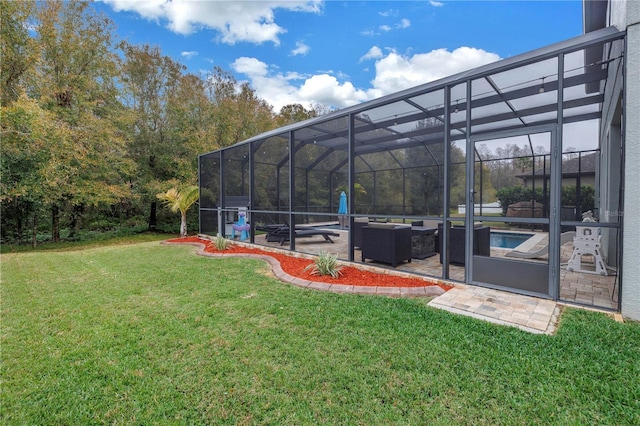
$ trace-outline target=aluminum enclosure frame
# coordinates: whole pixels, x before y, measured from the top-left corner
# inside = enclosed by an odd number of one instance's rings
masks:
[[[310,143],[327,148],[325,157],[337,151],[345,151],[346,160],[333,166],[332,173],[346,169],[348,190],[349,222],[351,226],[356,215],[355,192],[356,158],[368,153],[389,152],[400,147],[407,148],[423,146],[428,150],[434,144],[443,144],[443,160],[444,190],[442,200],[442,214],[437,218],[449,223],[451,160],[451,144],[456,141],[464,141],[467,147],[467,177],[473,170],[472,140],[496,133],[518,132],[531,126],[561,129],[564,124],[600,118],[604,97],[601,89],[598,94],[586,93],[581,98],[564,100],[564,90],[568,87],[606,87],[608,61],[583,64],[584,72],[566,76],[565,56],[584,50],[586,58],[609,43],[624,41],[625,34],[613,27],[607,27],[555,44],[436,81],[298,123],[293,124],[258,135],[229,147],[203,154],[199,158],[199,176],[203,175],[202,160],[210,154],[220,155],[219,192],[215,207],[201,208],[201,212],[207,210],[225,211],[225,185],[225,152],[246,146],[249,154],[247,160],[249,186],[250,210],[257,213],[287,214],[291,228],[290,249],[296,251],[293,233],[297,218],[310,212],[296,209],[296,172],[297,168],[295,152]],[[271,138],[287,139],[288,156],[279,160],[278,167],[288,167],[288,211],[254,209],[255,164],[258,159],[257,147]],[[472,82],[483,80],[493,83],[492,77],[512,71],[531,68],[546,61],[557,62],[557,77],[555,81],[544,72],[528,81],[516,90],[503,91],[496,87],[496,93],[489,96],[479,96],[472,91]],[[555,102],[519,109],[512,107],[513,103],[537,94],[540,77],[547,92],[558,92]],[[559,264],[560,218],[555,215],[549,219],[551,234],[550,267],[557,278]],[[442,94],[443,104],[434,109],[422,108],[415,100],[422,96]],[[441,126],[408,131],[397,130],[405,124],[415,123],[421,120],[441,121]],[[472,222],[484,218],[473,214],[474,209],[467,209],[467,244],[470,244]],[[473,112],[495,107],[495,113],[482,117],[475,117]],[[473,190],[467,181],[467,205],[473,205]],[[442,276],[448,278],[448,257],[445,249]],[[354,247],[350,232],[348,261],[354,261]],[[320,166],[325,158],[318,157],[315,162],[307,165],[307,171]],[[472,257],[469,250],[469,269],[464,282],[471,283]],[[455,101],[455,113],[465,113],[464,122],[452,120]],[[557,148],[562,154],[562,130],[557,132]],[[463,98],[451,92],[463,86],[467,87]],[[371,119],[367,113],[385,111],[386,115]],[[398,105],[408,109],[408,114],[394,114]],[[581,110],[586,110],[579,114],[565,116],[564,110]],[[556,181],[562,173],[559,160],[554,171]],[[397,169],[403,169],[403,163],[391,154]],[[559,193],[552,194],[553,205],[559,205]],[[535,119],[554,112],[555,118]],[[557,290],[550,289],[551,297],[558,298]],[[508,105],[512,111],[500,112],[504,105]],[[442,237],[447,240],[447,226]],[[473,130],[485,125],[485,130]],[[596,105],[597,111],[587,109]],[[316,214],[330,216],[329,212]],[[346,121],[346,127],[338,125]],[[303,139],[296,139],[298,135],[303,135]],[[251,243],[255,232],[251,232]]]

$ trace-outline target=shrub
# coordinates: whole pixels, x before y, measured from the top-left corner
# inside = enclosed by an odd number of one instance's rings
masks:
[[[517,185],[515,186],[500,188],[496,193],[496,195],[503,211],[503,216],[506,216],[506,212],[509,205],[523,201],[529,201],[533,200],[537,202],[544,203],[544,196],[542,187],[530,188]],[[593,210],[595,205],[594,201],[595,197],[595,191],[592,185],[582,185],[580,188],[580,200],[576,199],[576,185],[567,185],[562,187],[562,191],[561,200],[562,206],[576,206],[581,208],[580,213],[589,210]]]
[[[337,258],[337,254],[333,255],[329,253],[325,252],[321,252],[318,257],[314,261],[314,263],[307,266],[304,270],[311,270],[311,275],[329,275],[334,278],[336,278],[343,273],[341,271],[342,267],[338,265]]]
[[[589,185],[582,185],[580,188],[580,198],[577,199],[576,185],[562,186],[562,206],[572,206],[579,207],[581,213],[590,210],[594,211],[595,203],[595,190],[593,186]]]
[[[510,187],[505,187],[498,190],[496,194],[503,212],[503,216],[506,216],[508,206],[515,203],[523,201],[529,201],[533,200],[542,203],[543,201],[543,193],[542,188],[538,187],[534,189],[517,185]]]
[[[229,244],[229,240],[221,236],[217,236],[214,241],[214,244],[217,250],[221,251],[227,249]]]

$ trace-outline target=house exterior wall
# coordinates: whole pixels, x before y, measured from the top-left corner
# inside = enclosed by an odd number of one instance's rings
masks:
[[[627,31],[627,39],[625,65],[625,91],[623,111],[624,117],[623,121],[625,164],[624,183],[624,201],[622,214],[623,234],[622,248],[623,252],[623,270],[621,290],[622,303],[621,308],[622,315],[636,320],[640,320],[640,255],[640,186],[636,184],[640,179],[640,168],[636,166],[640,163],[640,120],[636,120],[640,115],[640,2],[632,1],[610,0],[609,21],[611,25],[615,25],[618,29]],[[603,124],[608,126],[611,122]]]
[[[581,176],[581,187],[586,185],[591,186],[595,186],[595,178],[594,174],[590,174],[585,176]],[[571,178],[563,178],[561,182],[562,186],[576,185],[576,178],[575,177]],[[544,181],[542,178],[536,177],[534,187],[543,187]],[[527,187],[531,187],[531,179],[524,177],[523,180],[522,186]]]

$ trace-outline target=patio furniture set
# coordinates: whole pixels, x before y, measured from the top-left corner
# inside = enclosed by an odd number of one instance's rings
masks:
[[[400,224],[361,220],[354,221],[354,246],[360,248],[363,263],[367,259],[390,264],[394,267],[404,261],[411,262],[411,259],[425,259],[440,252],[440,263],[444,260],[442,254],[443,248],[442,240],[438,237],[442,234],[442,224],[438,223],[437,227],[425,226],[423,221],[412,222],[410,226]],[[465,228],[461,226],[455,226],[449,229],[449,263],[464,265],[465,261]],[[490,256],[490,228],[485,226],[477,226],[474,230],[474,241],[473,254],[483,256]]]
[[[410,263],[412,259],[425,259],[440,253],[440,262],[442,262],[442,243],[439,238],[442,233],[442,223],[435,226],[425,226],[424,221],[415,221],[410,224],[401,224],[383,221],[371,221],[367,218],[355,218],[352,231],[354,246],[360,249],[363,263],[367,259],[377,262],[387,263],[394,267],[403,262]],[[454,225],[449,232],[450,238],[449,259],[450,263],[464,265],[465,257],[464,227]],[[267,242],[278,242],[281,246],[290,240],[291,230],[288,224],[257,225],[255,229],[264,232]],[[327,229],[310,226],[295,226],[293,234],[295,239],[322,236],[326,242],[333,243],[332,237],[339,237],[340,234]],[[474,229],[474,254],[484,256],[490,256],[490,228],[481,226]]]

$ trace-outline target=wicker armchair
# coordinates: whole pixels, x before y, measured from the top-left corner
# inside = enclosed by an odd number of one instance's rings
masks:
[[[406,226],[401,226],[388,223],[370,223],[362,229],[362,241],[361,245],[362,263],[366,259],[370,259],[380,262],[388,263],[395,267],[401,262],[406,261],[411,262],[412,253],[411,248],[411,228]]]
[[[465,228],[461,226],[455,226],[449,229],[449,262],[455,264],[464,265],[466,253],[465,236]],[[490,257],[490,228],[483,226],[476,226],[474,229],[474,235],[473,254]],[[442,250],[443,252],[442,224],[439,224],[438,227],[440,255],[440,264],[443,260]]]

